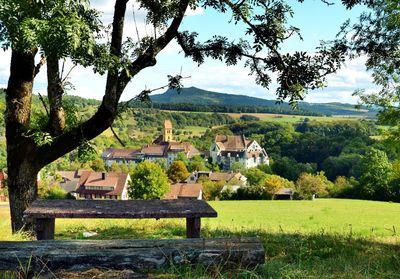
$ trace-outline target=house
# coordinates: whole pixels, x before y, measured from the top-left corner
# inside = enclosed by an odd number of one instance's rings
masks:
[[[292,200],[293,198],[294,190],[289,188],[282,188],[274,195],[274,199],[277,200]]]
[[[235,173],[231,172],[221,172],[201,171],[194,171],[196,172],[192,172],[186,180],[187,183],[196,183],[200,177],[206,177],[210,179],[211,181],[216,182],[224,181],[228,184],[236,184],[241,187],[246,186],[247,182],[247,178],[239,172]]]
[[[170,186],[170,191],[166,194],[164,195],[163,199],[194,199],[201,200],[202,198],[202,185],[200,184],[194,183],[190,184],[184,183],[175,183]]]
[[[76,171],[61,171],[57,172],[57,175],[61,176],[61,181],[59,182],[60,188],[74,196],[76,196],[75,192],[78,187],[81,175],[81,173],[85,170],[78,170]]]
[[[163,158],[167,160],[167,164],[168,166],[175,160],[179,153],[183,153],[189,159],[196,155],[200,155],[200,153],[194,146],[187,142],[179,142],[173,141],[173,135],[172,124],[170,120],[165,120],[162,134],[150,144],[145,145],[138,149],[123,149],[109,148],[102,153],[102,158],[104,161],[106,166],[110,167],[114,163],[133,163],[135,164],[144,160],[156,161]]]
[[[244,135],[217,135],[214,142],[210,148],[210,156],[213,162],[215,162],[219,165],[224,169],[227,170],[231,169],[234,163],[239,163],[246,168],[251,168],[263,164],[269,165],[269,158],[264,148],[263,148],[254,140],[247,140]]]
[[[111,172],[107,173],[105,172],[83,171],[80,176],[80,177],[76,191],[75,190],[77,199],[104,199],[127,200],[128,198],[128,184],[130,180],[129,174],[123,173],[119,173]]]
[[[116,164],[124,163],[126,164],[131,162],[133,163],[137,163],[141,161],[141,158],[138,156],[139,150],[131,149],[126,149],[110,148],[106,150],[101,155],[104,162],[105,166],[111,167],[113,163],[118,163]]]

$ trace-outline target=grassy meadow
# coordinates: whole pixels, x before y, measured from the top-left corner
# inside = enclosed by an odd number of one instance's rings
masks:
[[[192,278],[196,277],[209,278],[400,278],[400,204],[383,202],[352,200],[318,199],[314,201],[221,201],[209,202],[219,214],[218,218],[202,219],[202,237],[258,236],[263,242],[266,252],[266,264],[253,270],[229,270],[187,269],[182,270],[177,267],[161,272],[171,274],[172,278]],[[83,232],[96,232],[94,239],[153,238],[181,238],[185,236],[185,220],[178,219],[144,220],[74,219],[56,219],[56,239],[83,239]],[[21,233],[11,237],[8,208],[1,207],[0,212],[0,240],[13,240],[30,239]]]

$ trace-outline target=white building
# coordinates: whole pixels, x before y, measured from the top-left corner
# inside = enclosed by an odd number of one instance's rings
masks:
[[[265,164],[269,165],[269,158],[264,148],[261,147],[256,141],[252,140],[247,140],[244,135],[236,136],[221,135],[217,135],[214,142],[210,148],[210,156],[213,162],[215,162],[219,165],[224,169],[227,170],[231,169],[233,164],[237,162],[246,168],[250,168],[255,167],[259,165]]]

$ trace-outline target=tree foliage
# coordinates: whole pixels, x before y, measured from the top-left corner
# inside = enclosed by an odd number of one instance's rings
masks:
[[[130,185],[128,191],[129,198],[134,199],[158,199],[168,192],[170,188],[168,181],[168,177],[160,166],[152,162],[148,161],[144,161],[136,166],[135,170],[132,172]]]
[[[361,194],[364,198],[369,199],[388,200],[391,195],[389,184],[391,180],[392,176],[392,166],[384,152],[373,148],[366,153],[361,162],[362,174],[359,181]]]
[[[320,197],[324,197],[328,195],[328,190],[332,187],[332,183],[326,177],[323,172],[320,172],[316,174],[311,174],[305,173],[301,174],[299,178],[296,182],[296,192],[297,196],[301,199],[311,199],[313,195]]]
[[[167,172],[168,178],[174,182],[180,182],[186,179],[189,175],[189,173],[183,161],[177,160],[175,160],[171,165],[168,170]]]
[[[267,176],[264,181],[264,185],[265,190],[271,197],[273,199],[279,190],[285,188],[290,188],[294,190],[294,183],[284,178],[277,175],[267,175]]]
[[[400,54],[398,47],[400,43],[400,18],[399,16],[400,8],[397,0],[378,0],[368,2],[369,9],[361,15],[358,23],[352,26],[348,24],[344,26],[342,40],[347,42],[348,51],[352,57],[367,56],[366,66],[372,73],[374,83],[380,88],[374,93],[367,92],[363,89],[357,90],[354,94],[360,97],[361,102],[368,105],[378,107],[380,110],[379,120],[383,123],[394,125],[398,125],[400,118],[400,107],[398,106],[400,99],[400,68],[399,66]],[[398,131],[392,134],[399,143]]]

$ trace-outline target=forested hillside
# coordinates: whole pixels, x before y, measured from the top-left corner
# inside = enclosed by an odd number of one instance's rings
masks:
[[[208,109],[219,112],[252,112],[296,114],[309,115],[351,115],[374,116],[376,112],[365,109],[361,110],[356,110],[352,104],[333,103],[319,104],[315,103],[299,102],[298,110],[293,110],[291,106],[287,103],[277,104],[275,100],[269,100],[251,97],[244,95],[239,95],[220,93],[203,90],[195,87],[183,88],[180,92],[170,89],[164,93],[151,96],[151,100],[154,102],[153,107],[158,107],[162,109],[178,109],[194,111],[209,111]]]

